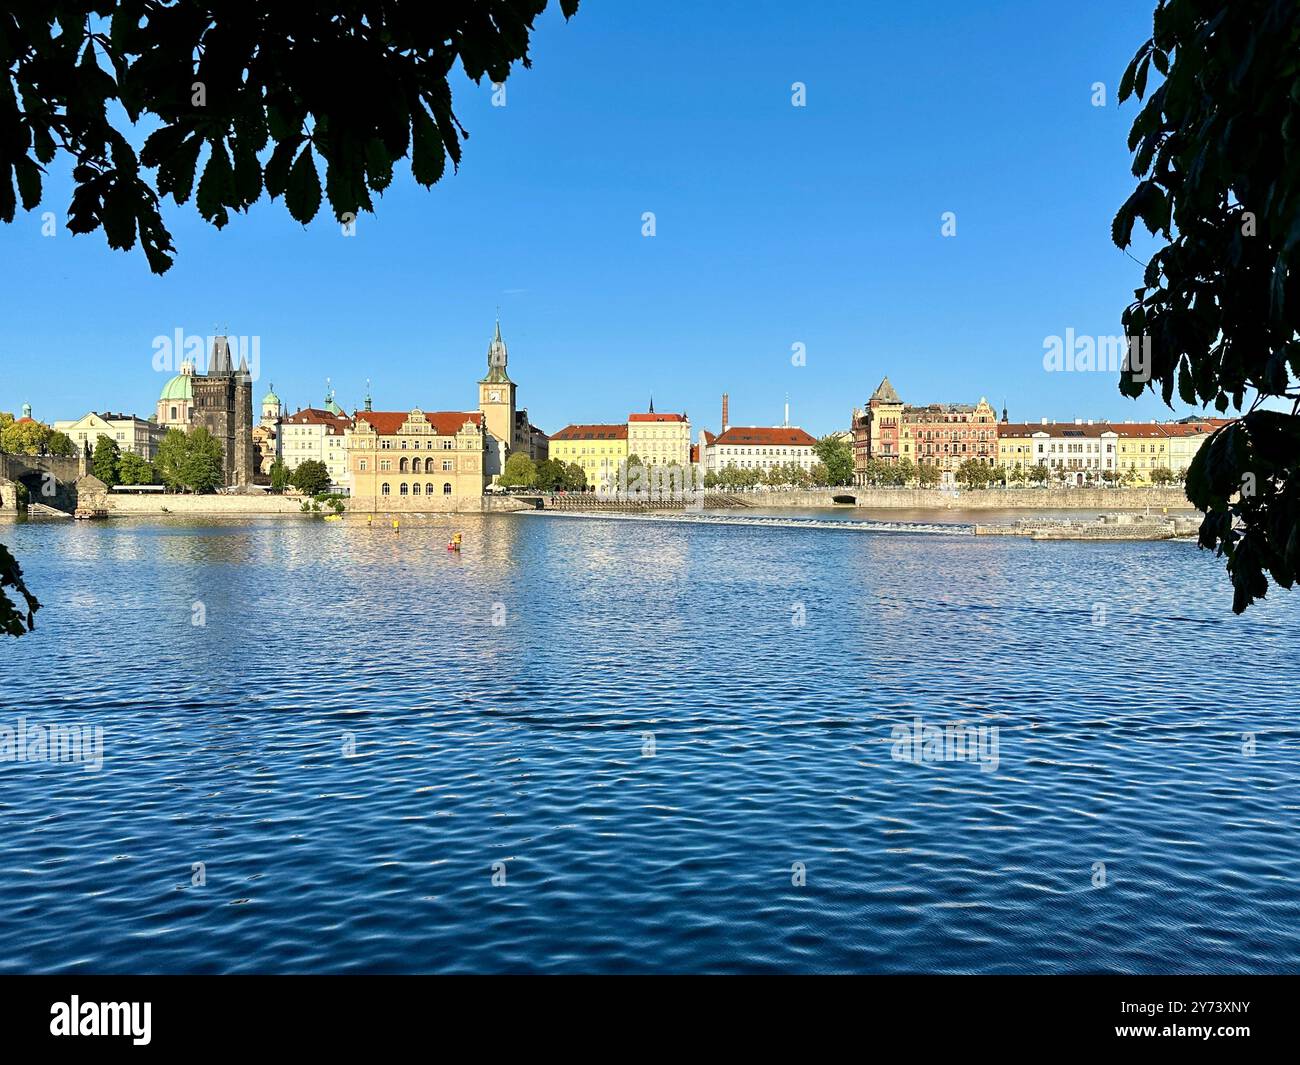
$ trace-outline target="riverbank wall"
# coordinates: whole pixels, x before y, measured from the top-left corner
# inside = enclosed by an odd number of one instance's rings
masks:
[[[1021,509],[1044,510],[1088,510],[1109,511],[1154,509],[1194,511],[1181,487],[1151,488],[1085,488],[1017,489],[998,488],[967,490],[889,488],[851,488],[740,493],[738,497],[751,507],[820,507],[853,506],[864,509],[1008,510]]]
[[[305,516],[301,510],[302,497],[273,495],[135,495],[109,493],[106,503],[108,517],[165,516],[215,518],[228,517]],[[347,513],[384,518],[429,514],[502,512],[531,509],[531,505],[512,498],[484,496],[480,499],[414,499],[385,501],[376,510],[371,500],[345,499]],[[328,507],[322,507],[322,513],[332,513]]]

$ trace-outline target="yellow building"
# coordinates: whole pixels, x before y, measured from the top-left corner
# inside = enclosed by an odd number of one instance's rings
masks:
[[[1123,481],[1138,485],[1151,485],[1151,472],[1158,468],[1169,469],[1169,436],[1161,425],[1154,423],[1111,423],[1107,427],[1116,433],[1118,452],[1117,469]]]
[[[634,413],[629,415],[626,434],[628,454],[638,456],[646,467],[661,467],[675,465],[686,468],[690,461],[690,422],[684,414],[654,412],[652,401],[649,413]]]
[[[567,426],[551,436],[549,443],[549,458],[569,464],[576,463],[586,472],[588,486],[598,489],[611,489],[616,486],[620,467],[629,457],[628,425],[622,424],[580,424]]]
[[[1045,439],[1046,434],[1041,425],[1033,424],[1003,422],[997,425],[997,465],[1004,467],[1011,473],[1018,465],[1022,471],[1038,463],[1043,456],[1036,453],[1034,435],[1039,432]]]
[[[483,412],[426,412],[416,408],[409,412],[360,411],[348,436],[348,458],[354,507],[359,510],[430,510],[454,508],[459,500],[482,497],[487,480],[486,465],[490,453]]]

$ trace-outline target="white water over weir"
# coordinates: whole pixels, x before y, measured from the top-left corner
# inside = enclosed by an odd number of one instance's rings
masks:
[[[564,518],[691,524],[749,526],[804,529],[826,529],[840,531],[878,533],[902,533],[974,536],[974,525],[960,523],[891,522],[847,519],[839,520],[812,518],[671,512],[630,513],[537,510],[519,513]]]

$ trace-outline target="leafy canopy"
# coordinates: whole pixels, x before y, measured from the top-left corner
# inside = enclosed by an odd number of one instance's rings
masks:
[[[532,487],[537,481],[537,469],[531,458],[526,453],[516,452],[508,457],[503,470],[497,481],[503,487]]]
[[[448,76],[457,60],[471,80],[505,81],[516,61],[527,67],[530,32],[549,0],[386,0],[212,5],[154,0],[52,0],[9,4],[0,15],[0,63],[9,72],[0,84],[0,220],[12,222],[18,202],[28,211],[39,205],[46,168],[61,154],[70,158],[74,188],[67,223],[71,233],[88,233],[102,227],[110,247],[130,251],[138,241],[154,273],[164,273],[176,252],[160,211],[162,197],[184,205],[193,193],[202,218],[219,228],[228,223],[230,210],[245,211],[266,192],[304,225],[317,215],[323,191],[337,220],[354,221],[392,181],[394,162],[409,158],[414,180],[429,188],[444,175],[447,157],[457,168],[467,133],[454,114]],[[151,131],[137,152],[126,132],[139,122]],[[575,15],[579,0],[559,0],[565,18]]]
[[[825,477],[827,484],[834,486],[851,484],[854,476],[854,459],[851,445],[843,439],[832,435],[827,435],[818,440],[813,448],[818,460],[825,468]]]
[[[1123,371],[1119,388],[1129,397],[1157,387],[1168,404],[1176,389],[1182,402],[1247,412],[1210,436],[1187,471],[1187,498],[1206,513],[1199,542],[1225,555],[1238,614],[1267,591],[1268,577],[1290,589],[1300,569],[1300,196],[1300,7],[1292,0],[1158,0],[1151,38],[1141,45],[1119,85],[1121,101],[1134,94],[1145,101],[1128,137],[1138,184],[1113,221],[1112,238],[1120,248],[1128,247],[1137,218],[1161,241],[1123,318],[1126,336],[1151,338],[1150,379],[1138,364]],[[1290,412],[1264,406],[1270,400],[1290,403]],[[1164,79],[1148,93],[1151,68]]]
[[[331,484],[332,478],[326,464],[319,460],[306,460],[298,465],[288,479],[290,484],[297,488],[305,495],[314,497],[326,492]]]

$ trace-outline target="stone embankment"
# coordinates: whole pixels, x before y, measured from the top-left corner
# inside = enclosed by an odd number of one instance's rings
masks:
[[[1117,488],[996,488],[971,490],[890,488],[845,488],[796,491],[745,492],[736,495],[751,507],[817,507],[852,506],[863,509],[892,509],[1001,510],[1009,509],[1110,511],[1151,509],[1157,511],[1194,510],[1181,487]]]
[[[108,517],[163,516],[214,518],[235,517],[304,516],[301,509],[303,497],[295,495],[250,494],[206,495],[160,494],[143,495],[108,493],[105,505]],[[354,498],[345,500],[347,515],[382,518],[424,514],[500,512],[529,509],[528,505],[512,498],[484,496],[480,499],[459,499],[407,500],[389,499],[378,503]],[[323,506],[322,513],[330,513]]]
[[[1027,519],[1012,524],[988,525],[975,525],[974,532],[976,536],[1006,535],[1027,537],[1034,540],[1165,540],[1195,536],[1199,528],[1199,518],[1180,515],[1167,517],[1138,514],[1115,513],[1105,515],[1094,521]]]

